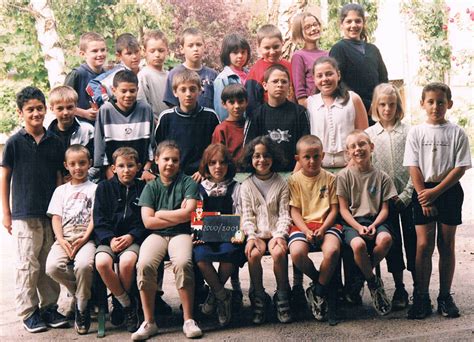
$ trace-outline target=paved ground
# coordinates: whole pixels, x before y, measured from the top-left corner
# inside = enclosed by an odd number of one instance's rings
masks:
[[[424,321],[410,321],[405,318],[405,311],[392,313],[382,318],[377,315],[370,305],[370,298],[367,288],[364,294],[364,303],[362,307],[352,308],[344,308],[346,319],[335,327],[331,327],[326,323],[315,322],[310,316],[291,324],[283,325],[276,322],[273,316],[268,324],[258,327],[251,325],[249,303],[247,298],[248,280],[248,271],[246,267],[241,272],[241,278],[244,291],[245,307],[240,317],[235,317],[230,327],[220,330],[213,319],[199,319],[205,333],[204,340],[246,341],[317,340],[339,341],[344,340],[396,340],[429,341],[435,340],[444,341],[470,341],[474,340],[474,249],[474,172],[471,168],[462,180],[465,196],[463,212],[464,224],[458,228],[456,249],[457,253],[456,270],[453,288],[456,300],[461,310],[462,316],[457,319],[446,319],[435,314]],[[29,334],[22,327],[15,313],[14,306],[14,251],[11,238],[4,229],[0,229],[0,260],[2,264],[0,268],[0,341],[20,340],[24,341],[77,340],[84,341],[95,337],[97,326],[94,321],[89,335],[79,336],[71,329],[58,329],[39,334]],[[179,312],[179,303],[174,285],[172,272],[168,269],[165,276],[165,300],[173,306],[173,316],[158,318],[160,334],[150,340],[185,340],[181,330],[181,324]],[[108,322],[105,341],[122,341],[130,339],[130,334],[113,327]],[[264,281],[268,292],[273,293],[275,286],[270,259],[266,258],[264,262]],[[431,292],[432,299],[436,299],[438,284],[438,269],[436,264],[437,256],[435,252]],[[391,296],[394,289],[393,283],[383,264],[382,271],[387,293]],[[412,292],[412,285],[406,273],[405,278],[408,291]],[[313,253],[312,256],[319,265],[320,255]]]

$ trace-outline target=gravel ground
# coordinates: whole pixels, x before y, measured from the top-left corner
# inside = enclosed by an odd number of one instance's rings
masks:
[[[455,319],[446,319],[436,314],[422,321],[410,321],[405,318],[406,311],[392,313],[385,317],[379,317],[372,308],[368,288],[365,289],[362,306],[344,308],[345,319],[336,326],[332,327],[327,324],[314,321],[309,314],[297,321],[286,325],[277,323],[276,317],[271,317],[269,322],[259,327],[252,326],[247,292],[249,280],[247,267],[241,270],[241,279],[244,292],[244,308],[239,317],[234,317],[230,326],[224,329],[219,328],[214,318],[199,318],[200,325],[205,334],[202,340],[245,341],[278,341],[287,340],[291,341],[324,340],[330,341],[353,340],[370,340],[455,341],[474,341],[474,335],[474,260],[474,176],[474,172],[471,168],[462,179],[465,196],[463,211],[463,219],[465,223],[458,228],[456,249],[457,253],[456,270],[453,286],[456,301],[461,311],[462,317]],[[25,331],[15,313],[14,304],[14,249],[11,237],[1,228],[0,233],[0,259],[3,265],[0,269],[0,341],[20,340],[25,341],[64,341],[75,340],[84,341],[96,337],[97,325],[94,321],[87,336],[78,336],[73,329],[54,329],[44,333],[32,334]],[[172,271],[167,269],[165,275],[165,299],[173,308],[173,315],[158,318],[160,334],[149,340],[167,340],[171,341],[186,340],[182,332],[178,298],[174,285]],[[264,282],[268,293],[273,294],[275,287],[271,261],[268,257],[264,259]],[[130,340],[130,334],[108,324],[104,341],[121,341]],[[437,297],[438,279],[437,254],[435,251],[431,289],[431,298],[434,303]],[[390,297],[394,290],[393,282],[383,262],[382,273],[387,293]],[[410,295],[412,291],[412,285],[406,272],[405,282]],[[316,252],[311,255],[319,266],[321,256]],[[309,279],[305,279],[306,287]]]

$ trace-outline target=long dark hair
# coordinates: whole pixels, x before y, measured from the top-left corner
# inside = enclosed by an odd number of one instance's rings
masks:
[[[254,152],[257,145],[261,144],[265,146],[267,150],[267,153],[271,156],[272,160],[272,165],[270,171],[275,172],[282,171],[286,163],[286,159],[281,149],[276,142],[273,141],[270,137],[266,136],[259,136],[254,139],[249,143],[245,146],[243,154],[240,163],[243,169],[249,172],[254,173],[255,171],[253,167],[252,162]]]
[[[343,104],[344,105],[349,101],[350,97],[349,92],[347,87],[342,80],[339,80],[337,87],[334,92],[333,95],[334,98],[339,97],[343,99],[342,105]],[[314,76],[314,71],[316,66],[322,64],[327,63],[331,65],[337,72],[340,76],[340,72],[337,61],[334,57],[324,56],[319,58],[314,62],[313,67],[313,74]],[[316,86],[315,88],[315,92],[316,94],[320,92],[320,91]]]
[[[360,36],[363,41],[367,42],[367,36],[368,38],[367,32],[365,26],[366,22],[365,17],[365,12],[364,8],[360,5],[355,3],[350,3],[345,5],[341,8],[339,16],[340,23],[341,25],[343,21],[350,11],[354,11],[355,12],[362,18],[364,25],[361,31],[361,32]]]

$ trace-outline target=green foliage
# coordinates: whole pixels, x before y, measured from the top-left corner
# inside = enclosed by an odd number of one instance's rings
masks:
[[[0,133],[7,133],[11,132],[14,128],[18,126],[19,122],[18,117],[16,111],[16,105],[15,101],[16,97],[16,93],[21,90],[21,88],[27,85],[23,82],[14,82],[10,80],[2,80],[0,83]]]
[[[332,0],[328,2],[328,20],[327,27],[324,28],[320,43],[320,47],[325,50],[329,50],[334,44],[342,38],[340,31],[340,26],[339,13],[341,8],[348,3],[358,3],[365,9],[366,15],[366,26],[365,24],[369,42],[373,42],[373,35],[377,27],[377,23],[378,17],[377,12],[378,4],[378,0],[360,0],[356,1],[342,0]]]
[[[418,71],[417,84],[422,85],[435,81],[445,81],[446,76],[451,68],[451,48],[449,44],[447,31],[448,15],[448,11],[444,1],[442,0],[425,1],[421,0],[405,0],[401,5],[401,11],[405,16],[409,25],[410,30],[417,35],[421,43],[420,56],[420,66]]]

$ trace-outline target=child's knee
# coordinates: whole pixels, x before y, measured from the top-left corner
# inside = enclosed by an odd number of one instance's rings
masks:
[[[47,262],[45,266],[45,272],[50,278],[55,279],[61,272],[61,268],[66,269],[67,265],[61,265],[57,263],[51,262]]]
[[[278,262],[285,261],[287,257],[287,253],[281,247],[277,245],[272,249],[271,254],[273,260]]]
[[[95,266],[99,273],[101,273],[109,270],[112,271],[113,269],[113,261],[111,257],[108,254],[104,253],[98,253],[95,258]]]
[[[393,241],[391,236],[389,233],[381,232],[376,238],[377,244],[386,249],[389,249],[391,246]]]
[[[363,253],[367,253],[367,247],[365,241],[361,238],[355,238],[351,241],[350,245],[354,253],[355,254],[359,255]]]

